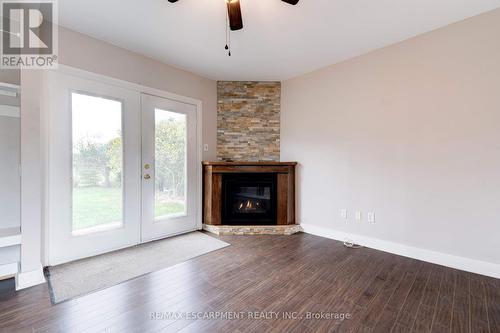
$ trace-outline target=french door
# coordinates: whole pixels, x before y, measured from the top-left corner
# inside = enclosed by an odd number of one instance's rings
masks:
[[[197,184],[196,129],[196,106],[168,99],[143,94],[141,99],[142,109],[142,171],[143,175],[142,190],[142,240],[147,241],[192,230],[196,228],[196,188]]]
[[[146,95],[137,90],[58,72],[49,72],[48,77],[47,148],[47,211],[48,231],[47,235],[48,265],[54,265],[111,251],[155,239],[196,229],[197,167],[196,106],[158,97]]]

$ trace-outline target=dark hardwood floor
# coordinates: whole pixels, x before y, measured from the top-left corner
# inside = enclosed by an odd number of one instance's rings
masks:
[[[50,302],[47,284],[14,293],[4,292],[0,299],[0,331],[5,332],[270,332],[484,332],[500,333],[500,280],[451,269],[370,249],[347,249],[339,242],[306,234],[298,234],[291,236],[241,236],[219,237],[233,245],[163,270],[69,301],[54,305]],[[223,315],[240,318],[217,320],[192,317]],[[333,317],[349,314],[349,319],[324,318],[329,315]],[[181,316],[174,319],[166,319],[169,312]],[[318,316],[322,318],[307,318],[308,314]]]

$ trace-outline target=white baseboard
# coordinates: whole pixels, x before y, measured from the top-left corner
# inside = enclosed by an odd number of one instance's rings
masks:
[[[356,244],[382,251],[391,253],[415,259],[466,271],[496,278],[500,278],[500,265],[492,263],[442,253],[388,241],[359,235],[341,232],[328,228],[316,226],[309,224],[300,224],[305,232],[310,234],[340,241],[344,241],[348,240]]]
[[[32,271],[24,272],[19,272],[16,277],[16,290],[19,290],[31,287],[36,285],[41,284],[46,282],[42,267],[40,265],[40,268]]]

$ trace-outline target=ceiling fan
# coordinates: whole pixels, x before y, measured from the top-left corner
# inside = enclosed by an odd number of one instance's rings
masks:
[[[229,20],[229,27],[231,31],[241,30],[243,27],[243,23],[240,4],[240,0],[225,0],[227,7],[228,16]],[[296,5],[300,0],[280,0],[291,5]],[[179,0],[167,0],[171,3],[175,3]],[[225,48],[227,51],[230,47],[229,48],[226,42]],[[231,56],[231,52],[229,50],[229,56]],[[227,34],[226,37],[227,40]]]
[[[226,1],[228,13],[230,29],[233,31],[239,30],[243,28],[242,13],[241,15],[240,0],[224,0]],[[281,0],[284,2],[292,5],[296,5],[300,0]],[[179,0],[168,0],[169,2],[174,3]]]

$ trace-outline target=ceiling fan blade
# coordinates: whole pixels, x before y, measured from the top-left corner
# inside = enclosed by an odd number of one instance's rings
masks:
[[[167,0],[171,3],[174,3],[178,1],[179,0]]]
[[[292,5],[296,5],[299,1],[300,0],[282,0],[282,1]],[[176,1],[178,0],[174,0]]]
[[[240,4],[239,0],[232,0],[228,2],[227,1],[228,16],[229,18],[230,28],[232,31],[239,30],[243,28],[243,24],[241,11]]]

